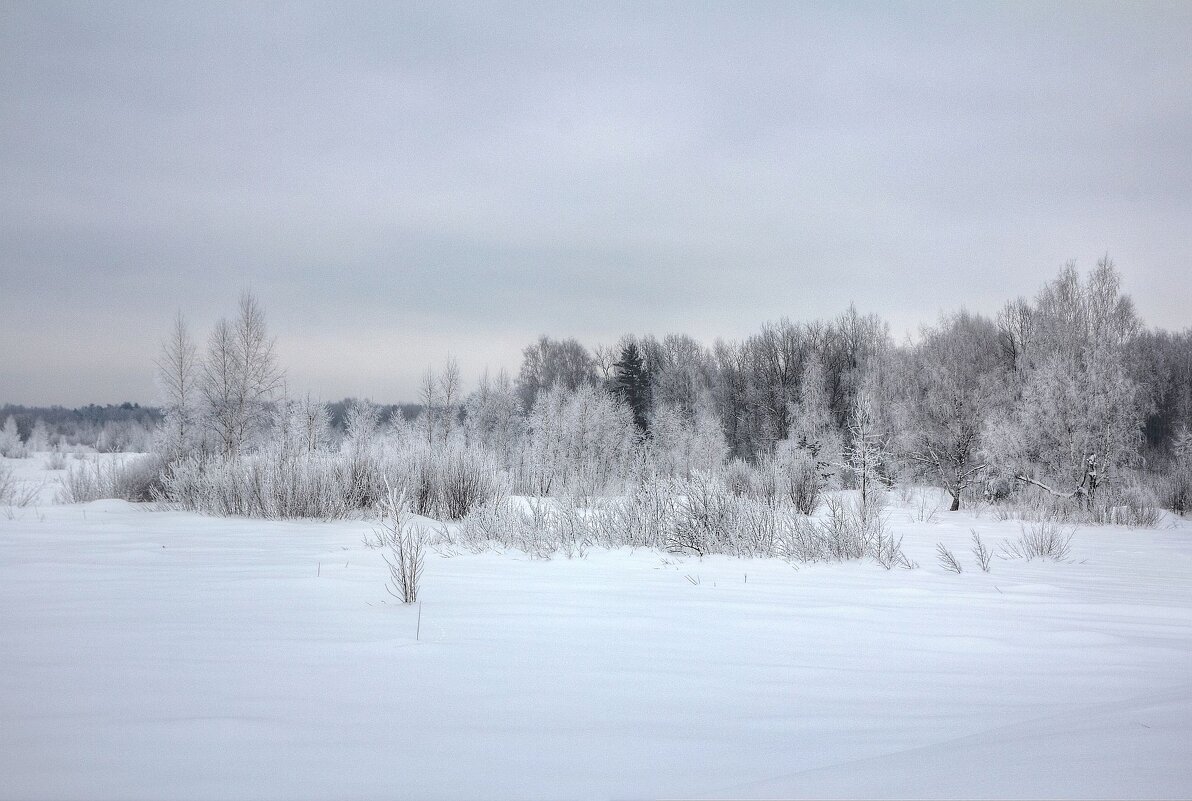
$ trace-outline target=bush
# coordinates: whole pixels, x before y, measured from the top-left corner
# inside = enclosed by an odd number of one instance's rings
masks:
[[[104,499],[118,499],[133,502],[145,502],[159,498],[163,489],[163,462],[155,455],[138,455],[133,457],[104,459],[99,457],[82,460],[68,469],[66,475],[60,478],[61,487],[58,494],[58,500],[63,503],[78,503]]]
[[[360,474],[361,464],[335,454],[325,453],[286,454],[271,451],[238,458],[192,456],[171,464],[165,474],[161,498],[188,510],[219,516],[241,516],[267,518],[299,518],[338,519],[361,507],[370,494],[361,482],[372,480],[369,474]]]
[[[65,452],[59,447],[56,446],[49,454],[44,461],[44,469],[51,471],[64,470],[67,464]]]
[[[8,505],[13,504],[15,498],[18,490],[18,483],[14,475],[11,467],[0,460],[0,505]]]
[[[1182,459],[1173,462],[1169,472],[1165,474],[1152,474],[1147,477],[1146,481],[1156,501],[1160,506],[1177,514],[1184,515],[1192,508],[1192,460]]]
[[[465,547],[475,551],[494,546],[515,548],[542,559],[556,553],[581,556],[588,546],[649,548],[696,555],[776,556],[795,561],[831,561],[872,557],[886,568],[914,566],[901,551],[901,542],[886,534],[884,517],[871,511],[867,514],[838,498],[829,499],[830,514],[826,520],[816,520],[797,514],[792,508],[733,494],[723,479],[696,471],[691,477],[658,477],[641,483],[628,495],[583,509],[568,499],[530,499],[524,506],[511,500],[491,500],[471,510],[453,533],[443,528],[437,544]]]
[[[485,453],[459,448],[436,450],[424,446],[404,447],[389,455],[373,449],[355,449],[339,453],[272,448],[239,457],[191,457],[172,463],[166,473],[161,497],[184,508],[209,514],[272,518],[304,518],[337,519],[361,510],[373,509],[387,497],[386,481],[407,500],[411,510],[420,515],[458,520],[489,499],[501,496],[501,485],[496,468]]]
[[[599,535],[599,528],[589,514],[568,499],[529,498],[524,506],[510,500],[491,500],[476,508],[462,520],[457,530],[457,539],[446,539],[443,544],[452,545],[460,544],[475,552],[494,546],[518,549],[536,558],[548,558],[555,553],[562,553],[568,557],[582,556]],[[452,538],[445,529],[439,533],[441,537]]]
[[[433,448],[423,443],[405,445],[386,458],[383,467],[383,478],[389,481],[408,498],[412,510],[419,515],[447,520],[459,520],[489,500],[500,498],[504,491],[500,470],[493,456],[485,450],[454,445],[443,448]]]
[[[775,464],[778,485],[783,499],[804,515],[813,515],[820,504],[824,490],[827,484],[826,478],[820,473],[820,466],[806,449],[788,449]]]
[[[1020,490],[993,506],[995,519],[1075,524],[1103,525],[1108,524],[1135,527],[1154,527],[1161,519],[1161,494],[1154,488],[1163,486],[1161,482],[1131,476],[1099,492],[1093,504],[1089,505],[1083,499],[1052,495],[1042,491]]]
[[[378,539],[385,547],[384,557],[390,573],[386,587],[389,593],[406,604],[414,603],[417,599],[420,581],[424,566],[424,551],[427,538],[424,530],[420,527],[411,528],[405,525],[404,516],[406,498],[387,484],[385,493],[378,505],[380,516],[380,528],[377,532]]]
[[[1029,528],[1025,525],[1021,526],[1021,535],[1016,541],[1004,542],[1001,547],[1004,556],[1008,558],[1027,559],[1039,558],[1060,561],[1066,559],[1070,552],[1070,544],[1075,532],[1075,527],[1066,527],[1055,521],[1045,521],[1032,524]]]
[[[887,569],[897,566],[909,568],[915,566],[901,550],[901,540],[896,540],[886,532],[886,519],[872,503],[865,509],[858,496],[850,499],[837,495],[825,497],[827,513],[822,519],[792,518],[793,525],[784,528],[779,554],[793,560],[805,562],[854,560],[865,558],[872,558]]]

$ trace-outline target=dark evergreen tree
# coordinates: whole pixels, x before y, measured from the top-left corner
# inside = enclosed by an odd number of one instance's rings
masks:
[[[649,392],[650,386],[642,354],[636,343],[630,341],[622,347],[619,360],[614,364],[614,391],[626,404],[631,410],[635,425],[645,434],[648,430]]]

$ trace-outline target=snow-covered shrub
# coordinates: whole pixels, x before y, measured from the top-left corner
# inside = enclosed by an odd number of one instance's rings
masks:
[[[1101,492],[1091,501],[1082,495],[1064,496],[1022,488],[999,500],[993,507],[995,519],[1096,525],[1114,524],[1135,527],[1153,527],[1160,522],[1162,501],[1154,488],[1137,479],[1120,477],[1112,486],[1102,486]]]
[[[381,469],[385,478],[404,492],[414,513],[449,520],[461,519],[478,506],[503,494],[504,488],[500,469],[494,456],[483,448],[471,448],[456,444],[443,447],[432,447],[422,442],[410,441],[396,448],[386,456]]]
[[[68,468],[66,475],[59,479],[61,485],[58,496],[61,503],[78,503],[104,499],[118,499],[133,502],[151,501],[159,497],[163,487],[163,463],[157,455],[146,454],[122,458],[102,459],[98,457],[82,460]]]
[[[762,482],[757,469],[748,463],[740,459],[734,459],[729,462],[724,471],[724,479],[726,486],[731,493],[737,496],[748,497],[757,497],[761,494],[760,489]]]
[[[476,551],[495,546],[518,549],[541,559],[560,552],[570,556],[582,554],[587,546],[647,548],[697,555],[721,554],[742,557],[779,557],[794,561],[834,561],[872,557],[886,568],[912,565],[902,552],[900,542],[887,534],[882,514],[862,514],[855,505],[833,495],[829,500],[829,517],[820,521],[798,514],[792,507],[733,494],[720,476],[696,472],[690,478],[655,476],[634,486],[628,494],[583,508],[570,498],[530,498],[523,504],[513,500],[493,499],[474,508],[453,531],[444,528],[436,545],[464,547]]]
[[[104,423],[95,440],[95,451],[102,453],[145,453],[154,449],[154,428],[149,424],[143,424],[134,420],[116,421],[109,420]]]
[[[12,469],[8,464],[0,461],[0,506],[4,506],[12,504],[18,488],[18,484]]]
[[[501,490],[497,469],[493,460],[486,454],[477,450],[456,447],[447,449],[435,463],[438,502],[437,509],[439,516],[448,520],[457,520],[467,515],[469,511],[484,502],[499,495]]]
[[[872,508],[864,511],[859,498],[849,499],[836,494],[825,497],[826,515],[820,518],[797,516],[788,517],[789,524],[781,528],[777,551],[779,555],[790,560],[803,562],[838,561],[872,558],[887,569],[897,566],[910,568],[914,566],[901,550],[901,540],[895,539],[887,532],[885,517]]]
[[[163,479],[162,498],[185,509],[218,516],[239,516],[269,518],[305,518],[334,519],[341,518],[362,507],[364,495],[360,488],[359,477],[352,474],[352,461],[338,455],[327,453],[305,453],[286,456],[277,450],[237,458],[221,456],[204,457],[192,456],[175,463]]]
[[[1171,473],[1160,480],[1159,487],[1159,494],[1160,502],[1165,508],[1182,515],[1192,509],[1192,463],[1185,461],[1181,461],[1173,465]]]
[[[1192,509],[1192,433],[1183,428],[1177,433],[1173,447],[1173,456],[1168,465],[1167,470],[1161,473],[1150,473],[1143,478],[1152,494],[1161,506],[1181,515]]]
[[[632,547],[664,548],[668,521],[672,513],[673,499],[668,479],[641,482],[626,495],[607,504],[595,521],[599,545],[611,548],[623,546]]]
[[[784,501],[790,504],[802,514],[812,515],[820,504],[824,491],[828,485],[828,476],[823,472],[815,454],[808,449],[793,447],[788,443],[780,443],[774,461],[774,466],[780,495]]]
[[[665,530],[665,547],[672,551],[690,551],[701,555],[720,550],[735,533],[739,499],[732,496],[722,484],[710,476],[696,473],[690,480],[672,480],[669,487],[672,499],[668,524]]]
[[[1059,561],[1066,559],[1070,552],[1070,544],[1076,529],[1054,521],[1044,521],[1021,526],[1021,535],[1017,540],[1002,542],[1001,549],[1005,558],[1027,559],[1039,558]]]
[[[731,494],[772,505],[776,505],[783,501],[787,496],[783,488],[784,479],[779,462],[774,456],[761,458],[756,466],[735,458],[725,469],[723,479],[726,487]]]
[[[384,548],[383,555],[389,571],[389,579],[386,586],[388,592],[406,604],[414,603],[417,599],[420,581],[424,566],[424,554],[427,537],[425,530],[419,526],[407,526],[405,522],[405,496],[386,484],[384,495],[378,505],[380,516],[380,528],[376,533]]]
[[[49,453],[43,463],[44,469],[53,471],[66,469],[66,454],[60,446],[55,446]]]

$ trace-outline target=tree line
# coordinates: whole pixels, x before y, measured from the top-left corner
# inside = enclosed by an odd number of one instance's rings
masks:
[[[773,321],[742,341],[717,341],[709,346],[686,334],[626,336],[614,344],[588,348],[577,340],[542,337],[524,349],[518,374],[485,374],[468,394],[455,361],[423,375],[418,405],[382,424],[381,410],[365,401],[344,406],[344,444],[336,446],[329,406],[307,398],[288,398],[263,311],[251,294],[242,297],[236,318],[217,323],[201,350],[180,316],[157,360],[164,415],[157,446],[167,465],[187,456],[233,461],[291,437],[311,453],[382,439],[422,443],[429,449],[478,449],[524,493],[603,492],[650,474],[714,473],[732,485],[762,482],[800,508],[812,510],[824,491],[847,486],[864,494],[902,482],[928,482],[948,491],[954,510],[971,501],[1043,496],[1089,510],[1129,502],[1128,493],[1146,490],[1182,511],[1192,452],[1192,329],[1176,333],[1146,328],[1108,257],[1085,276],[1069,264],[1031,298],[1012,299],[993,317],[963,310],[941,316],[913,341],[895,342],[882,319],[850,308],[833,319],[808,322]]]

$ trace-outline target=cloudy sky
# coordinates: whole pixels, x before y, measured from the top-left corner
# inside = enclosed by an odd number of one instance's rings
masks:
[[[413,398],[418,374],[453,353],[471,378],[486,364],[516,368],[522,346],[541,333],[608,343],[624,332],[740,338],[771,319],[831,317],[850,304],[882,314],[899,335],[962,305],[991,313],[1012,295],[1031,294],[1070,258],[1086,269],[1108,251],[1148,323],[1182,330],[1192,317],[1192,3],[890,4],[398,3],[353,4],[0,2],[0,402],[81,404],[155,399],[151,361],[175,311],[181,310],[201,337],[247,287],[264,303],[293,389],[332,399],[353,394],[387,402]]]

